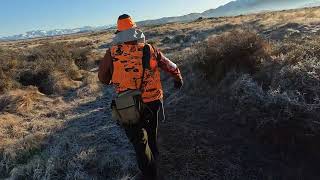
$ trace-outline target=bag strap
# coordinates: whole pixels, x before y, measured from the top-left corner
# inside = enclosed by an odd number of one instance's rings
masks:
[[[150,46],[147,44],[146,43],[143,49],[142,65],[143,71],[141,80],[140,89],[139,87],[140,91],[142,91],[144,80],[145,74],[145,70],[148,66],[151,56],[151,53]]]
[[[155,48],[152,45],[145,43],[145,45],[143,49],[143,57],[142,62],[143,72],[141,82],[140,90],[142,90],[143,86],[144,79],[145,75],[145,71],[148,67],[150,70],[150,61],[153,55],[152,52],[153,49],[153,52],[155,52]],[[152,47],[152,50],[151,49]]]
[[[141,82],[139,90],[142,91],[144,81],[145,73],[145,69],[143,66],[143,72],[141,80]]]

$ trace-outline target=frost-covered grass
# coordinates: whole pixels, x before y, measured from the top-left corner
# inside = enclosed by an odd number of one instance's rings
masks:
[[[312,37],[284,42],[276,44],[268,43],[256,34],[252,32],[242,31],[237,30],[229,33],[225,33],[219,36],[213,38],[206,43],[199,45],[199,54],[195,54],[196,59],[194,64],[200,64],[200,71],[204,74],[206,79],[222,94],[227,94],[233,103],[235,110],[240,112],[241,118],[245,120],[250,128],[254,128],[256,134],[262,141],[283,146],[298,147],[310,153],[319,152],[320,143],[316,140],[320,133],[320,98],[319,100],[320,92],[320,39],[317,37]],[[320,153],[316,153],[316,156],[320,157]]]

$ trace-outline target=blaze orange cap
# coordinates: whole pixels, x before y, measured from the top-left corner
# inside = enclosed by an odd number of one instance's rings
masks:
[[[119,17],[117,23],[117,28],[118,32],[119,32],[131,29],[136,27],[136,24],[135,23],[129,15],[125,14],[124,14],[120,16]]]

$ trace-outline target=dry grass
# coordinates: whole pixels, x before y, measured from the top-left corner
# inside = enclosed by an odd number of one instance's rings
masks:
[[[255,33],[246,31],[239,30],[235,30],[209,39],[207,43],[204,44],[198,49],[197,60],[196,60],[200,69],[204,72],[207,78],[215,81],[219,81],[225,77],[227,73],[231,71],[242,72],[246,72],[252,74],[256,72],[261,66],[262,61],[266,61],[270,59],[270,45]]]
[[[30,87],[26,90],[17,90],[8,92],[1,96],[0,97],[0,112],[17,113],[23,114],[24,113],[28,112],[33,109],[34,104],[38,102],[39,99],[44,98],[44,94],[42,94],[35,88]]]
[[[20,165],[25,164],[35,157],[40,154],[46,142],[46,138],[53,132],[62,127],[63,120],[49,120],[37,113],[52,113],[53,108],[56,103],[55,101],[38,92],[36,88],[26,90],[16,90],[5,94],[0,97],[1,114],[0,115],[0,150],[1,154],[0,163],[0,178],[6,177],[13,172],[16,167]]]
[[[92,96],[100,90],[96,80],[94,82],[94,75],[80,69],[89,69],[95,65],[95,61],[98,55],[91,52],[92,46],[91,42],[81,41],[71,43],[49,43],[32,48],[20,50],[1,49],[0,54],[0,122],[0,178],[4,178],[11,177],[15,179],[40,179],[47,172],[43,172],[46,167],[46,154],[44,150],[48,145],[48,140],[53,133],[62,128],[65,121],[65,111],[71,108],[60,98],[53,98],[61,95],[65,95],[72,90],[81,89],[87,89],[86,96]],[[54,176],[54,174],[49,174],[45,176]],[[49,98],[48,95],[54,95]]]
[[[40,156],[44,146],[46,145],[46,138],[54,131],[58,129],[58,127],[62,125],[62,121],[43,121],[38,119],[34,120],[27,121],[22,117],[16,115],[10,114],[0,114],[1,124],[0,129],[1,135],[1,139],[0,150],[1,154],[0,167],[0,178],[7,177],[10,173],[14,173],[16,167],[28,163],[29,161],[37,156]]]
[[[319,117],[320,100],[319,102],[320,89],[319,82],[320,78],[319,47],[320,38],[311,38],[307,40],[297,42],[293,41],[283,45],[280,49],[274,48],[274,52],[269,52],[270,48],[265,49],[265,43],[259,38],[252,38],[253,34],[249,33],[246,34],[238,32],[239,37],[231,33],[227,33],[215,38],[219,47],[209,48],[205,52],[204,60],[208,63],[200,68],[208,77],[216,79],[216,73],[222,69],[223,73],[218,76],[221,80],[220,83],[212,84],[219,88],[220,95],[227,94],[235,104],[232,104],[236,111],[240,112],[241,119],[247,122],[248,127],[255,128],[256,135],[264,141],[285,147],[301,148],[308,153],[319,152],[320,145],[315,139],[320,136]],[[273,60],[267,61],[260,61],[268,57],[270,53],[275,55]],[[243,48],[247,52],[238,54]],[[251,44],[249,50],[246,43]],[[216,63],[216,59],[224,61]],[[320,157],[320,153],[316,153],[315,156]],[[244,42],[242,39],[250,40]],[[234,70],[235,66],[239,70]],[[208,58],[213,56],[217,58]]]
[[[95,61],[90,58],[97,57],[90,55],[90,43],[81,41],[76,43],[56,43],[39,46],[36,48],[28,49],[21,51],[4,50],[0,51],[0,62],[1,66],[0,71],[0,92],[5,92],[9,90],[21,87],[22,88],[30,85],[38,87],[41,92],[47,94],[61,94],[70,90],[77,88],[81,85],[81,81],[83,77],[79,69],[88,69],[95,65]]]
[[[97,94],[101,93],[102,87],[102,86],[99,81],[98,78],[95,73],[89,72],[88,72],[85,78],[84,78],[82,87],[77,90],[77,96],[81,98],[83,98]]]
[[[208,42],[198,44],[196,48],[181,52],[182,55],[173,57],[180,64],[187,82],[182,92],[174,93],[167,98],[167,105],[168,122],[161,125],[160,133],[163,155],[161,162],[161,172],[166,174],[173,179],[277,179],[317,179],[319,175],[318,171],[314,168],[320,158],[320,144],[318,140],[320,133],[319,119],[320,105],[319,97],[320,91],[319,38],[312,36],[302,39],[288,40],[281,42],[266,42],[263,37],[246,30],[238,30],[223,33],[208,40]]]

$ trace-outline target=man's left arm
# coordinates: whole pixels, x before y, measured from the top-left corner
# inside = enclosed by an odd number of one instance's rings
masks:
[[[183,79],[179,68],[178,67],[178,66],[165,56],[164,56],[162,52],[161,52],[157,49],[154,51],[156,52],[156,56],[159,68],[171,75],[174,79],[174,84],[175,88],[180,89],[183,85]]]

